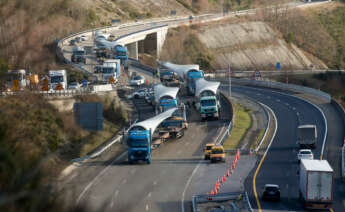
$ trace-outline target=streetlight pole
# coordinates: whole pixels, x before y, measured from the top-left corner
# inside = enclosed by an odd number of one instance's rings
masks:
[[[228,76],[229,82],[229,97],[231,97],[231,71],[230,64],[228,64],[228,68],[229,78]]]

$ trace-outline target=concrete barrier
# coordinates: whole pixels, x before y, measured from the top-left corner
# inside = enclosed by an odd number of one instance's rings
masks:
[[[246,79],[240,79],[232,78],[231,81],[233,83],[252,86],[265,87],[284,90],[289,91],[300,93],[304,93],[314,95],[322,98],[328,102],[330,103],[331,101],[331,97],[332,96],[327,93],[320,90],[315,89],[308,87],[301,86],[293,84],[289,84],[271,81],[254,80]],[[209,74],[208,75],[209,78],[219,81],[228,82],[228,78],[214,78],[215,75]]]
[[[114,88],[112,84],[106,84],[104,85],[93,85],[92,88],[92,92],[96,93],[98,92],[102,92],[113,91],[114,89]]]
[[[336,101],[337,100],[332,99],[331,103],[335,108],[341,117],[342,121],[343,121],[343,125],[345,125],[345,111],[341,104]],[[343,135],[344,139],[342,147],[341,162],[341,170],[343,179],[345,180],[345,134]]]

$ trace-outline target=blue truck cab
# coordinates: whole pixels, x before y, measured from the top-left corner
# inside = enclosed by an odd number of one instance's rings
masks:
[[[128,161],[130,164],[134,162],[140,161],[144,161],[148,164],[152,163],[151,162],[151,146],[152,140],[151,131],[149,130],[145,130],[141,128],[135,128],[128,132],[127,145],[128,143]]]
[[[128,55],[128,50],[126,46],[120,45],[115,45],[113,49],[114,54],[114,58],[116,59],[120,59],[121,60],[121,64],[125,66],[126,67],[127,67]]]
[[[201,70],[193,70],[195,69],[191,70],[187,73],[187,80],[188,92],[190,95],[194,95],[195,94],[196,82],[197,79],[205,77],[204,76],[203,71]]]
[[[176,108],[178,104],[177,101],[177,99],[174,99],[170,98],[168,99],[161,99],[159,104],[161,109],[161,113],[162,112],[166,111],[171,108]]]
[[[214,96],[204,96],[200,97],[200,115],[202,120],[204,120],[208,118],[214,118],[218,120],[219,118],[219,111],[220,105],[219,107],[219,102],[216,97],[216,96],[212,95]]]

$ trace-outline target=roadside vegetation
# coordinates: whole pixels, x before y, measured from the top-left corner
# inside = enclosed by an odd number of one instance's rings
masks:
[[[166,61],[170,61],[174,63],[183,64],[191,64],[189,63],[199,64],[202,70],[210,70],[214,68],[212,63],[214,58],[211,53],[206,47],[200,40],[197,35],[197,31],[193,30],[198,26],[193,26],[195,27],[191,29],[186,27],[180,27],[175,29],[169,30],[161,55],[160,60]]]
[[[332,97],[339,101],[344,107],[345,105],[345,73],[341,72],[327,72],[329,73],[324,73],[309,75],[302,75],[290,76],[289,74],[288,79],[289,83],[310,87],[317,89],[319,89],[332,95]],[[281,82],[286,82],[286,76],[282,76],[278,77],[275,77],[274,79]]]
[[[345,69],[345,23],[344,19],[345,15],[345,7],[343,3],[333,2],[323,6],[307,9],[301,9],[289,10],[282,8],[283,12],[270,12],[266,10],[258,12],[257,18],[261,19],[269,24],[274,28],[281,32],[285,40],[289,43],[293,43],[307,52],[321,59],[331,69]]]
[[[0,188],[3,195],[7,198],[1,200],[0,207],[1,211],[62,211],[62,206],[56,205],[56,197],[50,194],[51,190],[49,183],[57,177],[63,167],[67,165],[72,158],[79,157],[84,155],[96,146],[113,136],[127,121],[127,114],[123,107],[116,98],[109,96],[100,97],[96,96],[82,96],[77,101],[101,101],[103,104],[104,126],[104,130],[100,131],[88,131],[84,130],[78,126],[71,111],[63,112],[58,111],[48,100],[39,95],[35,95],[28,93],[23,93],[15,96],[4,97],[0,98],[0,143],[1,147],[0,152]]]
[[[251,110],[237,103],[233,103],[234,111],[234,121],[232,130],[230,135],[224,143],[223,145],[225,149],[233,149],[238,148],[238,146],[244,138],[246,135],[252,124],[251,114]]]

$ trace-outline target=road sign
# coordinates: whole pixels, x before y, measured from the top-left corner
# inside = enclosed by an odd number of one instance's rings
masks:
[[[60,83],[58,83],[56,87],[56,90],[63,90],[62,84]]]
[[[276,65],[276,69],[279,70],[280,70],[281,66],[280,62],[277,62]]]
[[[121,19],[111,19],[111,22],[114,23],[120,23],[121,21]]]
[[[87,86],[88,81],[84,79],[82,81],[82,86],[85,87]]]
[[[256,79],[261,77],[261,72],[259,70],[255,70],[253,73],[253,76],[252,77]]]

